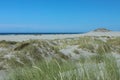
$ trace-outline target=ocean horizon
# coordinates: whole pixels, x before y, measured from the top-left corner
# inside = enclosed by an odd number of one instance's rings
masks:
[[[7,33],[0,33],[0,35],[42,35],[46,34],[46,35],[59,34],[82,34],[86,32],[25,32],[21,33],[17,32],[19,33],[12,32],[14,33],[9,33],[5,32]]]

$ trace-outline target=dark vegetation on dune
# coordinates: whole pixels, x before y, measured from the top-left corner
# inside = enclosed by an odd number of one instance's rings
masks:
[[[96,32],[109,32],[112,31],[105,28],[99,28],[93,31]]]

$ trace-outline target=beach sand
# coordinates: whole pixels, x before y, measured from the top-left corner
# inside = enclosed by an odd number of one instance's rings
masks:
[[[49,39],[47,40],[59,39],[72,38],[80,37],[85,36],[103,36],[116,37],[120,37],[120,32],[87,32],[89,33],[79,34],[63,34],[49,35],[0,35],[0,40],[13,41],[23,41],[33,39]]]

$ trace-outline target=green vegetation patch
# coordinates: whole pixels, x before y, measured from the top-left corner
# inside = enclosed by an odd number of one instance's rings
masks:
[[[12,41],[7,41],[3,40],[1,41],[0,42],[0,47],[5,47],[6,48],[12,46],[10,45],[14,45],[18,42]]]

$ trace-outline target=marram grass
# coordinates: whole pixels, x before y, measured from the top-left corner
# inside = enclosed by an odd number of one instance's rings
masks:
[[[102,56],[102,62],[95,62],[97,63],[91,62],[98,59],[96,57],[93,61],[93,59],[85,59],[85,57],[83,62],[81,62],[81,61],[77,63],[77,64],[71,61],[63,62],[59,62],[59,61],[55,59],[49,62],[48,61],[44,61],[44,60],[39,63],[36,64],[31,67],[28,66],[22,67],[17,68],[10,73],[9,78],[8,80],[120,80],[120,67],[119,69],[120,65],[116,62],[118,61],[111,55],[107,55],[105,56],[106,55]]]
[[[13,69],[15,70],[11,70],[7,80],[120,80],[120,65],[114,57],[108,54],[113,52],[116,53],[120,53],[120,40],[119,36],[118,38],[109,39],[109,38],[105,41],[103,41],[100,39],[96,37],[79,37],[81,38],[73,39],[52,40],[30,40],[23,42],[13,42],[1,41],[0,43],[0,47],[7,50],[0,52],[0,61],[5,63],[4,64],[10,65],[8,66]],[[85,56],[81,56],[79,60],[75,62],[71,61],[60,61],[60,59],[64,60],[62,59],[68,60],[68,56],[63,55],[60,51],[61,49],[65,49],[68,45],[71,46],[79,45],[78,46],[78,48],[73,51],[76,55],[80,54],[79,49],[80,49],[93,53],[97,53],[97,55],[87,58]],[[42,61],[43,57],[42,55],[47,56],[52,54],[53,55],[57,55],[57,57],[55,56],[51,58],[54,60],[48,61],[43,60]],[[3,58],[5,54],[8,54],[15,55],[9,59],[10,58]],[[1,66],[0,69],[4,69],[4,66]],[[51,52],[52,53],[49,53],[47,52]],[[58,60],[55,59],[57,58]]]

